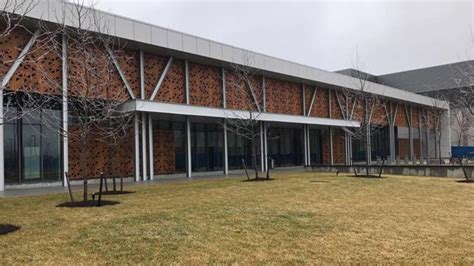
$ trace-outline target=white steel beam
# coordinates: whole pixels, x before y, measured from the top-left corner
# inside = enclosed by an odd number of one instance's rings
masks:
[[[263,97],[262,95],[263,101],[263,111],[266,112],[266,87],[265,76],[262,76],[262,91]]]
[[[148,122],[147,117],[147,113],[142,113],[141,116],[141,141],[142,139],[141,146],[142,169],[142,176],[144,181],[148,180],[147,173],[148,168],[147,165],[147,157],[148,159],[147,152],[147,139],[148,141],[147,134],[147,126]]]
[[[149,161],[149,172],[150,180],[153,180],[154,178],[154,152],[153,147],[154,149],[153,128],[153,121],[152,116],[150,113],[148,116],[148,141]]]
[[[247,111],[209,107],[167,103],[144,100],[132,100],[122,105],[121,110],[128,111],[135,111],[151,113],[155,113],[172,114],[190,116],[196,116],[231,119],[245,119],[249,117],[250,113]],[[329,126],[340,127],[360,127],[360,122],[349,120],[335,119],[316,117],[310,117],[299,115],[292,115],[272,113],[259,113],[255,112],[251,114],[256,118],[256,120],[270,122],[279,122],[297,124],[303,124]]]
[[[188,115],[186,118],[186,161],[187,165],[186,169],[187,177],[190,178],[192,177],[192,165],[191,140],[191,123],[190,118]]]
[[[223,108],[225,108],[227,107],[226,100],[226,75],[225,70],[223,67],[222,70],[221,74],[222,80],[222,104]]]
[[[186,104],[190,104],[190,96],[189,79],[189,65],[187,60],[185,60],[185,96]]]
[[[141,99],[145,99],[145,83],[144,66],[144,54],[143,50],[140,50],[139,52],[140,70],[140,87]]]
[[[154,100],[157,94],[158,93],[161,86],[165,79],[171,65],[173,61],[173,57],[170,57],[163,71],[163,72],[160,77],[154,89],[151,97],[150,100]]]
[[[107,46],[107,51],[114,65],[126,88],[131,98],[134,99],[136,98],[127,79],[120,66],[112,50],[108,47]]]
[[[139,128],[139,115],[141,115],[137,112],[135,112],[134,123],[134,169],[134,173],[135,181],[140,181],[140,156],[139,133],[140,129]]]

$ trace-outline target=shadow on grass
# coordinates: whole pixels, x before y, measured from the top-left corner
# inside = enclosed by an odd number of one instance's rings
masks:
[[[315,183],[331,183],[329,181],[317,180],[311,180],[308,182]]]
[[[111,190],[113,191],[103,191],[102,193],[103,197],[105,195],[117,195],[132,194],[137,192],[133,191],[115,191]]]
[[[271,181],[276,180],[272,178],[266,179],[268,178],[253,178],[251,179],[241,181],[244,182],[252,182],[267,181]]]
[[[98,201],[94,200],[90,200],[85,202],[84,201],[72,202],[66,202],[56,205],[56,207],[67,208],[82,208],[97,207],[110,206],[119,204],[121,202],[116,201],[102,200],[101,202],[101,206],[98,206]]]
[[[15,232],[16,231],[20,229],[22,227],[10,224],[0,224],[0,235],[4,235]]]
[[[350,177],[361,178],[368,178],[381,179],[385,177],[381,176],[380,177],[377,175],[356,175],[358,176],[354,175],[350,175]]]
[[[460,183],[474,184],[474,179],[470,179],[468,180],[458,180],[455,182]]]

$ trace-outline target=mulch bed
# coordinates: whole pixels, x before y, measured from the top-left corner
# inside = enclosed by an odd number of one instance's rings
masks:
[[[98,201],[96,200],[91,200],[84,202],[85,201],[66,202],[58,204],[56,207],[73,208],[80,208],[99,207],[115,205],[119,204],[121,202],[116,201],[104,200],[101,201],[101,206],[98,206]]]
[[[261,177],[263,178],[258,177],[260,178],[254,178],[246,180],[243,180],[243,182],[251,182],[266,181],[272,181],[276,179],[271,178],[268,179],[266,178]]]
[[[0,235],[4,235],[15,232],[16,231],[20,229],[22,227],[10,224],[0,224]]]

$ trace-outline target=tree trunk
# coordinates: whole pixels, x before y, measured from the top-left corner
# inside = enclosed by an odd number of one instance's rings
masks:
[[[252,145],[252,155],[253,165],[255,173],[255,178],[258,179],[258,172],[257,159],[257,155],[256,142],[257,141],[253,140]]]
[[[86,141],[87,140],[82,139],[81,142],[82,148],[84,149],[82,153],[81,154],[81,163],[80,161],[81,167],[81,174],[83,178],[83,200],[85,203],[88,199],[88,188],[87,171],[87,167],[86,163],[88,152],[88,147]]]

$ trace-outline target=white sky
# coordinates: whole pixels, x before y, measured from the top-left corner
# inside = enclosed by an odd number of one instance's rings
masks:
[[[471,34],[474,6],[472,1],[305,1],[216,1],[113,0],[101,0],[95,4],[99,9],[206,38],[331,71],[352,67],[358,50],[360,60],[365,66],[365,70],[374,74],[382,74],[448,63],[468,59],[474,56],[474,45]]]

